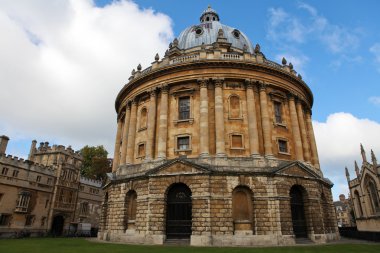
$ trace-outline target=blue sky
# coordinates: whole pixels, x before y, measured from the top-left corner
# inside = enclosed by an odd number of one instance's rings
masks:
[[[380,34],[379,1],[219,1],[186,1],[164,0],[118,1],[64,0],[47,3],[43,1],[7,1],[0,3],[0,29],[9,35],[0,41],[2,56],[0,60],[0,88],[6,94],[0,102],[0,133],[11,137],[7,153],[23,157],[27,157],[31,140],[48,141],[53,144],[72,145],[75,150],[85,145],[105,145],[109,152],[113,154],[113,144],[116,127],[113,103],[117,93],[128,79],[130,71],[140,63],[146,68],[157,52],[162,56],[170,41],[187,27],[198,23],[200,14],[209,4],[219,13],[222,23],[240,29],[250,38],[253,44],[259,43],[267,58],[279,62],[284,55],[292,63],[314,93],[313,121],[323,173],[335,183],[333,192],[336,199],[340,192],[348,193],[343,166],[348,166],[353,173],[353,160],[360,160],[359,143],[363,143],[369,155],[371,149],[380,157]]]

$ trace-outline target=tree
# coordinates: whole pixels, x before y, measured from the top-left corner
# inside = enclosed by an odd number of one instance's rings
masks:
[[[111,171],[111,166],[110,162],[107,158],[108,153],[102,145],[98,146],[89,146],[87,145],[79,151],[83,158],[83,161],[81,169],[81,175],[98,180],[102,180],[106,178],[106,173]]]

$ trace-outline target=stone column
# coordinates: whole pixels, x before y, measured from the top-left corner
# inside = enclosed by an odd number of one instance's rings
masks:
[[[319,169],[320,168],[318,155],[316,142],[315,139],[312,123],[311,115],[311,111],[307,110],[306,111],[306,125],[310,143],[311,155],[311,161],[314,166]]]
[[[157,90],[153,89],[150,92],[150,99],[148,117],[148,122],[147,126],[148,134],[147,144],[146,151],[146,160],[152,160],[154,157],[155,143],[155,139],[156,119],[156,91]]]
[[[248,121],[249,139],[250,149],[250,153],[252,157],[256,157],[259,156],[259,144],[258,129],[257,125],[256,108],[254,93],[254,86],[252,82],[247,80],[246,85],[246,93],[247,107]]]
[[[132,100],[131,111],[129,124],[128,135],[127,149],[126,164],[132,164],[134,160],[135,142],[136,129],[137,113],[137,103],[136,98]]]
[[[303,152],[304,158],[306,162],[310,162],[310,149],[307,136],[305,121],[304,113],[301,101],[298,101],[296,105],[297,108],[298,120],[300,128],[302,142]]]
[[[293,94],[289,94],[289,104],[291,121],[293,136],[295,151],[296,159],[301,161],[305,160],[303,158],[303,152],[301,136],[299,126],[296,109],[295,102],[295,98]]]
[[[114,154],[114,158],[113,163],[112,172],[116,172],[119,165],[120,149],[120,142],[121,132],[122,124],[121,120],[118,120],[117,126],[117,130],[115,143]]]
[[[128,132],[130,121],[131,109],[129,101],[128,101],[126,106],[125,115],[124,128],[123,126],[122,142],[121,153],[120,164],[122,165],[126,163],[127,146],[128,138]]]
[[[168,130],[168,91],[169,89],[167,85],[163,85],[161,89],[161,99],[160,104],[161,102],[160,109],[159,126],[158,147],[158,153],[157,157],[160,159],[166,159],[167,140]]]
[[[208,84],[207,80],[203,79],[204,80],[198,80],[198,82],[200,86],[200,135],[200,156],[203,157],[208,157],[209,155],[209,124],[208,103],[208,90],[207,86]]]
[[[221,79],[216,79],[214,80],[215,86],[215,122],[216,144],[216,156],[219,157],[224,157],[226,156],[225,147],[225,141],[224,136],[225,138],[224,129],[224,120],[223,99],[223,80]]]
[[[262,82],[261,84],[260,82],[260,108],[261,114],[262,126],[264,141],[264,149],[265,157],[269,158],[273,158],[272,144],[271,131],[271,127],[268,112],[268,106],[266,88],[266,84]]]

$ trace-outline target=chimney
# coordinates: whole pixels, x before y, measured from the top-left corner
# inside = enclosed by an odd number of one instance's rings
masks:
[[[28,160],[33,161],[33,159],[36,148],[37,141],[35,140],[33,140],[31,146],[28,158]]]
[[[0,155],[5,154],[7,146],[9,139],[10,138],[4,135],[3,135],[1,136],[0,137]]]

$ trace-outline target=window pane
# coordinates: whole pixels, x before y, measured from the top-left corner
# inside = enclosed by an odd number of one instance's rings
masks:
[[[285,153],[287,153],[288,152],[287,147],[287,142],[283,140],[279,140],[278,143],[279,147],[279,151]]]
[[[231,96],[233,97],[230,97],[230,117],[233,118],[239,118],[240,116],[240,101],[239,97],[235,96]]]
[[[189,137],[178,137],[177,141],[178,143],[177,142],[178,146],[178,150],[186,150],[190,148],[189,145]]]
[[[183,97],[179,98],[179,119],[181,120],[185,119],[189,119],[190,117],[190,97]]]
[[[275,122],[278,123],[282,123],[282,118],[281,103],[279,102],[274,102],[275,119]]]

